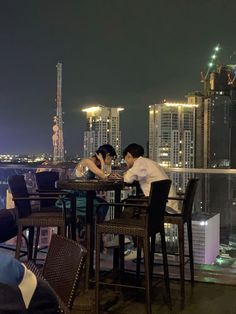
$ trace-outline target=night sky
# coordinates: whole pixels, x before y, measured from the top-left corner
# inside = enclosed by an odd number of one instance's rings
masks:
[[[0,0],[0,36],[1,43],[0,58],[0,153],[27,153],[52,152],[52,123],[56,108],[56,65],[58,61],[63,62],[63,88],[64,134],[65,148],[69,154],[83,154],[83,132],[85,125],[85,116],[81,111],[82,107],[91,104],[103,104],[109,106],[122,106],[126,108],[121,114],[122,142],[124,146],[131,142],[137,142],[145,146],[148,138],[148,105],[159,102],[164,99],[184,101],[187,93],[194,90],[201,90],[200,72],[205,70],[214,45],[220,43],[222,50],[220,54],[221,62],[236,63],[236,57],[229,59],[236,49],[235,31],[236,27],[236,0],[152,0],[27,0]]]

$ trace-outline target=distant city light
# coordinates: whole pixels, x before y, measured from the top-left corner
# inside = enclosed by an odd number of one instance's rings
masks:
[[[180,103],[173,103],[165,102],[164,105],[171,107],[190,107],[188,108],[198,107],[198,104],[194,104]]]
[[[92,107],[90,107],[88,108],[82,109],[82,112],[94,112],[100,110],[100,107],[98,106],[94,107],[96,106]]]

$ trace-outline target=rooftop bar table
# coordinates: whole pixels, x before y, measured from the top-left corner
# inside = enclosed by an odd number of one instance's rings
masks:
[[[119,203],[120,201],[121,190],[123,189],[125,185],[123,181],[119,180],[101,179],[94,179],[90,180],[82,179],[70,179],[66,180],[59,180],[56,186],[60,189],[76,191],[86,191],[86,227],[87,257],[86,286],[89,280],[92,276],[93,272],[93,263],[94,241],[94,228],[95,230],[94,221],[94,211],[93,200],[96,195],[96,191],[115,191],[115,203]],[[76,241],[76,195],[71,192],[71,231],[72,239]],[[115,207],[115,217],[120,217],[120,207]],[[114,257],[114,263],[116,260]]]

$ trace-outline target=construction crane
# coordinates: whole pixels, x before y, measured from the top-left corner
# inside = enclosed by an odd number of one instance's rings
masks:
[[[233,85],[235,81],[236,77],[236,64],[233,64],[232,61],[233,57],[235,57],[236,56],[236,52],[234,51],[231,55],[229,59],[230,59],[230,64],[227,66],[230,68],[230,72],[228,74],[228,83],[229,85]]]
[[[218,57],[218,54],[221,48],[219,44],[218,44],[213,48],[213,52],[211,56],[210,61],[208,64],[208,68],[205,75],[203,74],[205,73],[201,72],[201,81],[202,83],[206,82],[206,81],[208,78],[210,72],[213,68],[215,65],[215,63]]]

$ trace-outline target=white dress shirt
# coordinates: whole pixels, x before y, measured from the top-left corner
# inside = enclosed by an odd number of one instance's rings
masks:
[[[150,193],[151,183],[155,181],[159,181],[169,179],[164,169],[156,162],[148,158],[142,157],[140,157],[135,160],[133,165],[124,175],[124,182],[129,183],[131,183],[135,181],[138,181],[143,192],[145,196],[149,196]],[[169,201],[167,205],[173,209],[173,210],[178,211],[178,202],[172,200],[170,201]],[[177,196],[172,185],[170,191],[169,196]]]

